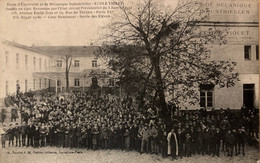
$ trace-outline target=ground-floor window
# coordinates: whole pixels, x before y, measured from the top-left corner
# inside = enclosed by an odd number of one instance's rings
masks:
[[[61,80],[57,80],[57,85],[58,87],[61,86]]]
[[[44,88],[48,87],[47,86],[47,79],[45,78],[44,84]]]
[[[208,84],[204,85],[201,85],[200,88],[200,107],[214,107],[214,100],[213,102],[214,97],[213,99],[214,93],[214,85]]]
[[[41,89],[42,88],[41,83],[42,85],[41,80],[42,79],[39,79],[39,88]]]
[[[80,82],[79,78],[75,78],[74,81],[74,86],[80,86]]]

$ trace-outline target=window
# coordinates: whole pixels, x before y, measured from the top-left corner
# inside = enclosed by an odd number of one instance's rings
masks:
[[[18,70],[19,66],[19,53],[17,53],[16,56],[16,67]]]
[[[27,84],[27,80],[25,80],[25,91],[26,93],[28,88]]]
[[[57,60],[57,67],[62,67],[62,61],[61,60]]]
[[[256,60],[259,60],[259,46],[257,44],[256,49]]]
[[[97,67],[97,60],[92,60],[92,67]]]
[[[115,86],[115,83],[114,78],[110,78],[109,81],[109,86]]]
[[[42,85],[41,86],[42,82],[40,78],[39,81],[39,89],[41,89]]]
[[[75,78],[74,81],[74,86],[80,86],[80,82],[79,78]]]
[[[8,81],[6,81],[6,96],[8,96]]]
[[[50,89],[51,80],[49,78],[48,82],[48,86]]]
[[[36,90],[36,79],[33,79],[33,89]]]
[[[25,69],[28,70],[28,55],[25,55]]]
[[[44,69],[46,72],[47,68],[47,63],[45,58],[44,63]]]
[[[48,87],[47,86],[47,79],[45,78],[44,84],[44,88]]]
[[[74,67],[80,67],[79,60],[74,60]]]
[[[210,84],[204,84],[206,85],[201,85],[200,88],[200,107],[213,107],[213,99],[214,85]]]
[[[6,63],[6,68],[10,67],[9,66],[9,57],[8,53],[10,52],[6,51],[5,53]]]
[[[50,70],[50,60],[48,60],[48,70]]]
[[[57,80],[57,85],[58,87],[61,86],[61,81],[59,80]]]
[[[34,71],[36,68],[36,59],[37,58],[33,57],[33,61]]]
[[[246,60],[250,60],[251,58],[251,46],[244,46],[244,59]]]
[[[41,62],[41,58],[39,58],[39,69],[40,71],[42,67]]]

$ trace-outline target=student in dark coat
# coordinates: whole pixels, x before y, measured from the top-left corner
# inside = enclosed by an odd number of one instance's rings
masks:
[[[239,129],[238,132],[237,139],[238,137],[237,141],[238,139],[238,156],[240,154],[241,148],[242,146],[242,154],[245,155],[245,146],[246,138],[246,134],[243,128],[243,127]]]
[[[191,134],[187,132],[185,136],[185,154],[187,157],[191,157],[191,153],[192,139],[190,135]]]
[[[21,146],[20,137],[20,125],[19,127],[18,123],[16,123],[14,130],[15,143],[16,147],[19,146],[20,147]]]
[[[39,147],[40,135],[40,123],[35,127],[34,138],[34,147],[38,148]]]
[[[42,123],[39,129],[40,137],[40,143],[41,141],[40,146],[43,147],[44,147],[46,142],[45,143],[46,134],[47,130],[45,125],[46,124]]]
[[[138,144],[137,141],[138,135],[137,137],[138,133],[138,129],[139,129],[136,123],[130,128],[130,148],[133,149],[137,150],[137,148],[141,145],[136,145]]]
[[[6,132],[8,136],[9,140],[9,146],[12,145],[13,147],[14,143],[14,129],[11,123],[9,126],[9,128]]]
[[[90,125],[88,123],[86,131],[87,134],[86,137],[86,145],[88,149],[92,148],[92,136],[91,131],[92,129]]]
[[[36,129],[33,123],[31,122],[30,122],[26,129],[27,137],[27,147],[30,146],[34,147],[32,146],[34,146],[34,141],[33,143],[34,138],[34,134]]]
[[[183,145],[185,141],[185,136],[183,132],[182,134],[182,130],[180,128],[177,130],[177,134],[175,135],[177,135],[178,145],[179,148],[177,149],[179,150],[178,153],[179,157],[182,158],[184,154],[184,152]]]
[[[92,129],[92,133],[91,131],[92,135],[92,140],[93,150],[96,150],[98,148],[97,144],[98,140],[99,130],[97,125],[96,123]]]
[[[22,146],[25,146],[27,144],[25,143],[26,137],[26,132],[27,126],[25,122],[23,122],[21,128],[20,126],[20,130],[22,138]]]
[[[167,155],[167,147],[168,149],[167,144],[167,133],[164,129],[163,132],[163,134],[159,137],[161,146],[161,149],[162,157],[166,157]]]
[[[233,149],[235,141],[235,138],[231,131],[231,129],[228,129],[227,134],[226,132],[225,140],[227,147],[228,156],[233,157]]]
[[[215,143],[215,149],[216,153],[215,154],[219,157],[220,148],[220,144],[222,139],[222,133],[221,135],[220,130],[217,126],[216,130],[215,135],[214,137],[216,145]]]
[[[238,144],[238,134],[236,130],[237,129],[232,129],[232,133],[234,137],[234,142],[233,147],[234,151],[233,149],[235,155],[237,156],[238,154],[237,148]]]

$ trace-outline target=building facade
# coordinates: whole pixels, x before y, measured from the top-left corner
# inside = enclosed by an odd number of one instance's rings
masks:
[[[15,94],[17,90],[17,87],[19,87],[21,92],[26,92],[30,90],[33,91],[41,89],[47,88],[49,84],[47,79],[39,77],[33,75],[33,73],[38,72],[46,72],[50,71],[51,56],[48,54],[37,50],[31,47],[25,46],[14,42],[6,41],[2,41],[0,45],[1,46],[0,51],[0,59],[1,57],[0,64],[0,93],[0,97],[1,99],[9,95]]]
[[[195,105],[181,104],[181,108],[196,109],[205,107],[210,109],[214,108],[218,109],[223,108],[239,109],[244,104],[250,107],[259,108],[259,39],[258,0],[252,0],[248,1],[242,0],[222,0],[218,1],[212,0],[198,0],[205,3],[210,12],[210,20],[201,23],[202,28],[214,27],[215,28],[222,28],[227,31],[227,44],[221,45],[213,45],[210,56],[212,60],[226,60],[238,63],[234,71],[239,73],[239,80],[234,87],[226,88],[221,88],[217,86],[203,87],[198,88],[200,101]],[[115,75],[104,76],[98,80],[98,76],[92,75],[96,73],[100,75],[106,70],[105,64],[100,58],[96,58],[95,51],[99,48],[95,46],[44,46],[38,47],[34,46],[30,47],[13,42],[7,41],[2,41],[0,51],[0,98],[4,98],[8,95],[16,93],[18,84],[22,93],[30,90],[34,91],[49,88],[57,88],[57,92],[64,92],[66,85],[66,66],[70,66],[69,73],[69,87],[75,89],[87,90],[93,86],[97,85],[102,94],[102,87],[107,89],[117,87]],[[169,100],[172,95],[168,94]]]

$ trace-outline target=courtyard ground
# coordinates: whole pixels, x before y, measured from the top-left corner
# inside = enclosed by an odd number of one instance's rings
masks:
[[[34,163],[38,162],[49,163],[160,163],[158,162],[168,163],[172,162],[179,163],[252,163],[256,163],[259,158],[259,154],[256,148],[250,147],[246,147],[246,156],[240,155],[232,158],[221,155],[221,157],[216,157],[196,155],[188,158],[184,158],[172,161],[170,158],[162,158],[161,156],[149,154],[143,154],[141,155],[137,152],[132,151],[128,152],[119,150],[95,150],[97,151],[82,149],[54,148],[46,147],[42,148],[22,147],[9,147],[1,149],[0,162],[3,163]]]

